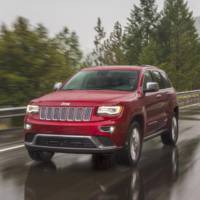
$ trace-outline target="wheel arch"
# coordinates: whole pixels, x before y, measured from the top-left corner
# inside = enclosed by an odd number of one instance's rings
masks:
[[[176,106],[173,111],[174,111],[175,115],[177,118],[178,120],[179,116],[179,108],[180,107]]]
[[[131,124],[134,122],[140,123],[139,124],[141,128],[142,134],[142,136],[144,136],[145,124],[145,119],[143,115],[144,114],[137,114],[133,116],[130,124]]]

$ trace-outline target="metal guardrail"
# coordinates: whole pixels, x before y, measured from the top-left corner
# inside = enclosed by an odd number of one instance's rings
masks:
[[[200,103],[200,90],[194,90],[192,91],[178,92],[177,95],[178,102],[180,107],[181,107],[194,104]]]
[[[177,96],[183,95],[187,95],[193,93],[193,94],[196,93],[200,93],[200,90],[191,90],[193,91],[189,91],[177,92]]]
[[[193,104],[200,103],[200,90],[195,90],[191,91],[179,92],[178,91],[177,96],[179,104],[180,107],[189,105]],[[26,111],[26,107],[24,106],[22,107],[18,107],[4,108],[0,108],[0,119],[10,118],[15,117],[19,117],[24,116]]]
[[[25,116],[26,108],[25,106],[21,107],[16,107],[4,108],[0,108],[0,119],[4,119],[8,118],[19,117]]]

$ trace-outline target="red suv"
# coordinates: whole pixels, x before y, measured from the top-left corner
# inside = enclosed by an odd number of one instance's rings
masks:
[[[56,152],[93,154],[95,158],[100,158],[113,155],[113,153],[117,153],[118,157],[130,165],[136,165],[140,158],[143,141],[147,140],[156,136],[161,136],[162,142],[167,145],[175,145],[178,138],[178,116],[179,111],[175,91],[165,72],[153,66],[101,66],[83,69],[74,76],[68,81],[62,84],[60,83],[56,84],[56,91],[31,101],[27,108],[24,127],[25,131],[25,145],[31,158],[37,161],[49,161]]]

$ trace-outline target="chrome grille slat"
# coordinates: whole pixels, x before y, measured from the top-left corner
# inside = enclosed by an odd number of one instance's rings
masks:
[[[75,108],[71,107],[70,106],[68,114],[67,121],[73,121],[74,113],[74,109]]]
[[[46,107],[41,107],[40,110],[40,119],[43,120],[46,118],[45,115],[46,111]]]
[[[92,108],[90,107],[53,107],[41,106],[40,109],[40,116],[39,114],[40,120],[60,121],[90,121],[92,113]]]
[[[53,114],[53,109],[54,108],[50,107],[46,110],[46,119],[48,120],[52,120]]]
[[[54,111],[53,112],[53,120],[58,121],[56,120],[60,120],[60,108],[58,107],[53,108]]]
[[[83,117],[83,109],[81,108],[77,108],[77,112],[75,116],[76,116],[75,121],[82,121]]]
[[[83,121],[89,121],[90,120],[90,116],[92,111],[91,109],[87,107],[88,108],[84,108],[83,117]]]
[[[62,110],[61,108],[61,114],[60,119],[61,121],[65,121],[66,120],[67,112],[67,108],[63,108]]]

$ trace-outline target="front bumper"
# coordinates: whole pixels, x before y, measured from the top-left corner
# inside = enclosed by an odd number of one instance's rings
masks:
[[[121,147],[118,147],[114,145],[109,141],[105,141],[101,138],[100,138],[93,136],[89,136],[75,135],[77,136],[72,135],[44,134],[34,134],[34,135],[31,141],[26,141],[25,139],[25,145],[28,150],[37,150],[48,151],[64,153],[81,153],[85,154],[102,153],[111,153],[117,150],[121,149]]]

